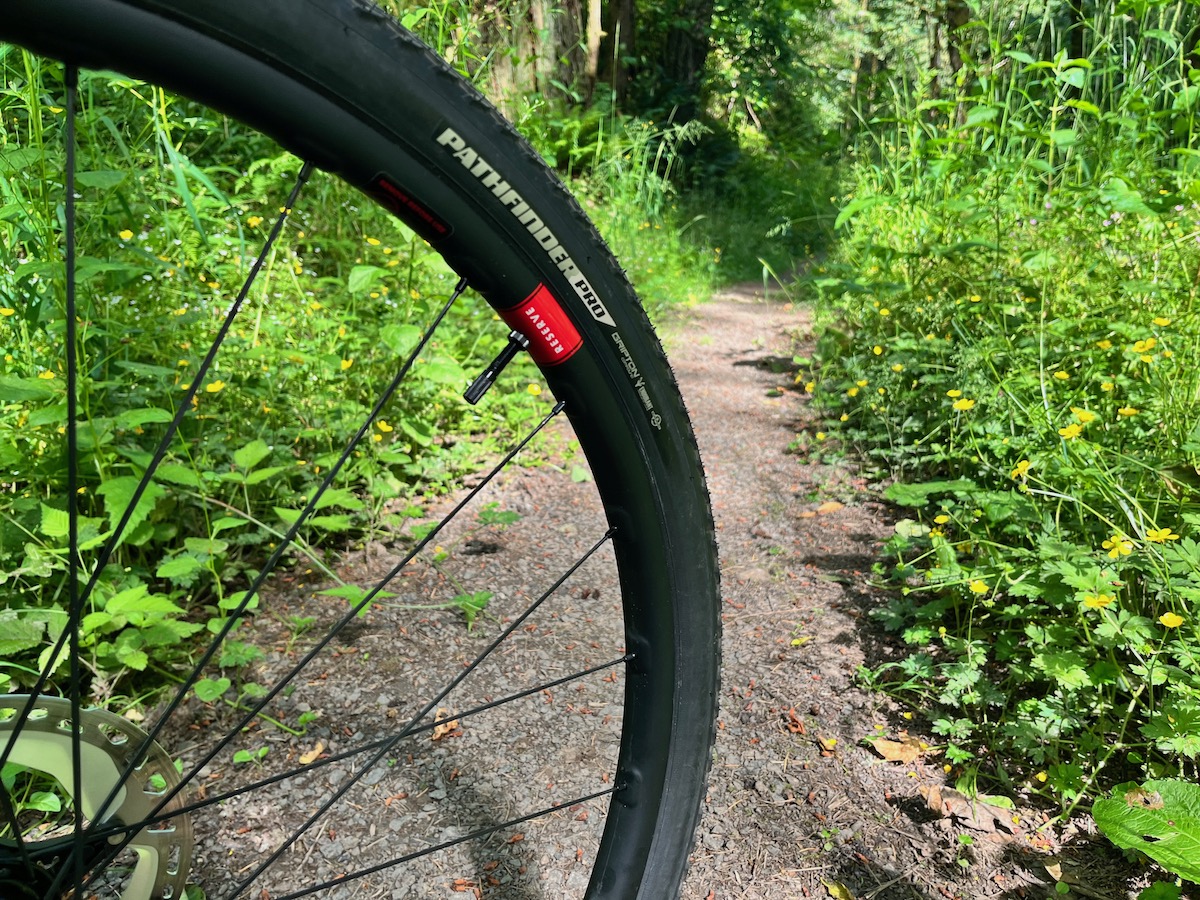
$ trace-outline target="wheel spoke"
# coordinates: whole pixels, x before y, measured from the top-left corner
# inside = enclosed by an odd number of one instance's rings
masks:
[[[499,824],[488,826],[461,837],[456,838],[387,861],[274,899],[279,900],[294,900],[377,873],[404,863],[413,861],[456,846],[486,837],[509,828],[613,794],[620,787],[615,785],[606,789],[565,801]]]

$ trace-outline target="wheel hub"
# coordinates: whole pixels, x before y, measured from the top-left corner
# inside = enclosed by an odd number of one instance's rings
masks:
[[[86,822],[94,827],[138,823],[149,817],[160,800],[180,782],[172,760],[158,744],[152,741],[140,763],[120,782],[121,775],[147,736],[141,729],[114,713],[94,708],[80,711],[80,743],[82,778],[80,797],[73,796],[71,708],[67,699],[40,696],[12,745],[9,763],[54,781],[54,793],[78,805]],[[186,814],[139,827],[115,862],[95,877],[88,894],[115,900],[164,900],[183,897],[194,844],[190,819]],[[25,858],[32,861],[33,872],[24,861],[11,832],[0,843],[0,897],[43,897],[73,845],[69,821],[50,822],[36,816],[32,827],[18,812],[27,806],[28,792],[10,790],[7,777],[4,788],[21,820]],[[28,695],[0,695],[0,748],[13,737],[13,725],[28,702]],[[84,866],[90,870],[100,863],[122,836],[88,837]],[[109,809],[97,819],[97,811],[114,788],[118,788]],[[178,796],[167,807],[167,811],[183,805]]]

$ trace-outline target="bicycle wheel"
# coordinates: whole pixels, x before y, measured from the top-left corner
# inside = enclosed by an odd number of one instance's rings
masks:
[[[74,117],[76,69],[112,70],[165,87],[238,118],[307,161],[237,297],[216,303],[229,313],[160,445],[165,449],[196,416],[192,407],[288,216],[304,203],[304,186],[314,168],[336,175],[391,212],[431,246],[461,280],[442,314],[416,324],[422,335],[285,535],[290,541],[319,514],[339,470],[374,430],[393,390],[405,391],[445,314],[469,285],[517,335],[504,358],[525,345],[583,447],[606,524],[557,578],[544,574],[504,593],[536,599],[494,623],[497,632],[439,676],[406,673],[407,683],[428,690],[393,723],[365,723],[355,711],[331,734],[349,744],[312,762],[307,744],[281,751],[301,764],[240,780],[234,791],[214,791],[209,778],[271,703],[283,703],[336,641],[343,648],[363,609],[380,598],[415,555],[510,462],[509,453],[363,597],[357,595],[295,666],[281,664],[270,687],[237,699],[237,713],[196,707],[195,686],[218,671],[229,632],[245,620],[289,548],[285,540],[224,609],[226,623],[192,669],[175,674],[182,689],[140,726],[90,708],[79,635],[83,615],[95,611],[94,582],[126,535],[145,523],[143,498],[161,474],[166,451],[133,455],[139,485],[104,495],[128,495],[108,534],[97,536],[80,523],[79,423],[75,351],[68,352],[66,397],[68,570],[57,588],[70,597],[71,620],[53,648],[47,640],[45,670],[0,704],[3,760],[57,780],[75,807],[65,824],[32,835],[23,816],[35,782],[11,775],[0,793],[0,888],[17,896],[179,897],[194,849],[199,858],[215,830],[240,833],[245,824],[227,821],[238,797],[262,793],[261,815],[291,820],[292,806],[307,807],[303,817],[209,896],[237,896],[252,887],[278,899],[325,891],[337,897],[386,871],[395,897],[420,894],[419,881],[392,875],[392,866],[470,841],[520,843],[526,822],[546,839],[539,863],[558,850],[593,861],[589,871],[551,889],[486,874],[450,881],[451,888],[491,896],[531,897],[547,890],[596,898],[664,898],[678,893],[697,820],[712,740],[718,669],[718,589],[711,517],[694,440],[670,372],[635,296],[596,232],[539,158],[468,84],[376,7],[358,0],[214,0],[198,6],[177,0],[9,0],[0,38],[66,64],[66,117]],[[610,770],[566,793],[541,794],[570,779],[581,755],[538,756],[538,730],[554,726],[531,724],[525,737],[507,735],[517,715],[503,713],[487,740],[530,749],[532,762],[516,783],[538,803],[499,811],[492,796],[468,804],[482,817],[474,823],[428,815],[417,849],[362,859],[340,846],[321,818],[361,783],[376,784],[393,769],[419,769],[430,752],[403,749],[415,736],[452,733],[460,715],[482,713],[503,700],[552,702],[552,691],[601,672],[620,684],[619,741]],[[517,658],[512,642],[537,628],[528,618],[595,555],[615,560],[622,646],[615,658],[521,686],[505,671],[478,689],[478,706],[436,720],[448,692],[501,657]],[[73,279],[76,214],[73,189],[64,198],[66,346],[80,345]],[[599,803],[603,827],[594,850],[556,846],[555,833],[587,802]],[[411,775],[428,798],[465,775],[439,746],[425,775]],[[317,789],[304,779],[319,765],[347,762],[347,770]],[[404,611],[386,624],[406,637],[431,625]],[[593,609],[552,614],[564,629],[591,626]],[[493,577],[505,585],[528,570],[547,568],[504,560]],[[566,488],[527,503],[534,515],[566,497]],[[209,739],[209,749],[174,746],[183,734]],[[392,827],[406,837],[429,803]],[[438,655],[424,647],[408,655],[435,670]],[[466,327],[495,332],[498,318],[476,316]],[[331,859],[333,877],[316,876],[313,856]],[[385,659],[361,664],[399,678]],[[423,570],[433,583],[450,577],[435,565]],[[395,788],[380,810],[408,794]],[[73,160],[63,183],[79,183]],[[582,737],[587,752],[604,738]],[[69,120],[68,158],[76,140]]]

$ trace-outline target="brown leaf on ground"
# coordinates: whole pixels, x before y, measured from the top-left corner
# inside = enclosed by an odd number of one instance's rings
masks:
[[[439,709],[435,716],[435,722],[439,723],[432,729],[431,738],[434,742],[447,737],[454,737],[461,736],[463,733],[458,719],[448,720],[449,712],[444,709]]]
[[[313,749],[301,754],[299,758],[300,765],[308,765],[317,760],[325,750],[325,746],[323,741],[318,741]]]
[[[844,504],[836,501],[826,501],[818,506],[816,510],[817,514],[828,514],[840,510],[844,508]]]
[[[870,747],[886,761],[910,764],[916,761],[927,748],[923,746],[921,741],[903,732],[897,740],[878,738],[868,740]]]
[[[841,882],[823,880],[822,882],[832,900],[855,900],[854,894]]]
[[[1014,814],[1012,810],[990,804],[978,799],[973,799],[951,788],[937,785],[920,786],[919,791],[925,799],[930,810],[945,818],[952,819],[956,826],[964,826],[969,829],[995,835],[1001,839],[1011,839],[1015,824],[1013,820]]]

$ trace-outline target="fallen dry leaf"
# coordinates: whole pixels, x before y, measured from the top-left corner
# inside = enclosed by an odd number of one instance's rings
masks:
[[[318,741],[313,749],[301,754],[298,761],[303,765],[308,765],[318,759],[325,749],[324,741]]]
[[[828,501],[818,505],[816,512],[819,514],[826,514],[834,512],[844,508],[844,504],[836,501]]]
[[[943,817],[952,819],[955,825],[961,825],[973,830],[992,834],[1002,839],[1011,839],[1015,824],[1013,810],[989,804],[979,799],[973,799],[951,788],[933,785],[918,788],[931,811]]]
[[[830,897],[834,900],[856,900],[853,894],[842,882],[822,880],[822,884],[826,889]]]
[[[822,750],[826,753],[833,753],[837,743],[837,738],[828,738],[818,735],[817,737],[817,741]]]
[[[431,734],[431,740],[437,741],[447,737],[454,737],[462,735],[459,719],[448,719],[449,713],[446,709],[438,709],[435,715],[435,722],[437,722]]]
[[[924,749],[918,739],[906,734],[901,734],[898,741],[881,738],[877,738],[869,741],[870,747],[885,760],[892,762],[898,762],[909,765],[920,757]]]

